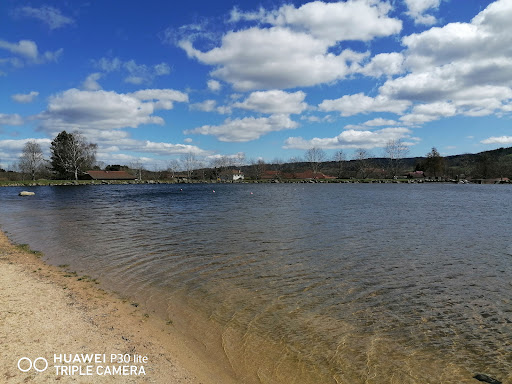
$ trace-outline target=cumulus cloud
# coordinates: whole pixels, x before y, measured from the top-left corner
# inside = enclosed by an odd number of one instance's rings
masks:
[[[492,144],[507,145],[511,145],[512,143],[512,136],[502,136],[498,137],[490,137],[486,139],[481,141],[482,144]]]
[[[215,66],[210,75],[232,84],[238,90],[291,88],[299,86],[309,86],[337,81],[360,69],[360,62],[369,55],[365,52],[355,52],[348,49],[336,54],[330,50],[342,41],[349,40],[369,41],[377,37],[387,36],[398,33],[401,29],[401,21],[387,17],[391,7],[388,3],[371,0],[355,0],[347,2],[326,3],[319,1],[311,2],[297,8],[291,5],[284,5],[276,11],[264,11],[247,14],[234,10],[231,14],[231,22],[243,20],[259,21],[271,25],[267,28],[259,27],[230,31],[223,36],[219,46],[204,52],[194,47],[194,37],[180,39],[178,44],[189,56],[205,64]]]
[[[219,141],[230,142],[245,142],[258,139],[262,136],[271,132],[297,128],[298,124],[290,119],[288,115],[270,115],[272,116],[259,118],[249,117],[241,119],[226,119],[222,125],[215,126],[207,125],[190,130],[184,131],[184,134],[194,134],[211,135],[216,136]]]
[[[340,80],[360,66],[356,64],[363,60],[366,54],[345,50],[338,55],[328,52],[329,43],[315,38],[305,33],[295,32],[285,28],[275,27],[267,29],[252,28],[245,30],[227,33],[222,40],[222,46],[206,52],[202,52],[194,48],[191,41],[181,41],[179,46],[186,51],[188,56],[207,64],[219,67],[212,71],[211,75],[231,83],[238,90],[290,88],[300,86],[308,86]]]
[[[304,101],[306,94],[301,91],[290,93],[279,90],[272,90],[268,91],[264,91],[252,92],[244,101],[233,104],[233,107],[243,109],[269,114],[300,114],[307,108],[307,104]]]
[[[16,17],[21,17],[38,19],[47,25],[49,29],[54,30],[65,26],[74,24],[74,20],[71,18],[62,14],[60,10],[53,7],[44,5],[38,8],[27,6],[22,7],[18,8],[13,11],[13,15]]]
[[[432,25],[436,23],[437,21],[436,17],[428,12],[438,9],[440,4],[440,0],[404,0],[408,8],[407,14],[414,20],[415,24]]]
[[[369,63],[359,70],[359,72],[367,76],[376,77],[387,76],[391,76],[400,74],[404,72],[404,58],[402,54],[394,52],[395,53],[385,53],[379,54],[373,57]]]
[[[352,116],[360,113],[383,112],[388,112],[400,114],[412,104],[406,100],[398,101],[380,95],[374,98],[367,96],[362,93],[352,95],[346,95],[338,99],[330,100],[325,100],[319,105],[319,109],[323,111],[335,111],[340,112],[342,116]]]
[[[190,110],[196,110],[206,112],[211,112],[216,110],[216,104],[217,104],[216,100],[209,99],[199,103],[195,103],[190,105]]]
[[[286,140],[284,148],[291,149],[300,149],[305,150],[314,147],[326,149],[339,149],[360,148],[369,149],[383,147],[391,140],[395,140],[407,138],[413,139],[409,136],[412,132],[407,128],[397,127],[395,128],[387,128],[376,131],[346,130],[341,133],[337,136],[332,138],[315,138],[308,140],[298,137],[291,137]]]
[[[378,90],[377,97],[371,97],[363,94],[347,95],[335,100],[326,100],[318,107],[324,111],[338,111],[344,116],[370,112],[389,112],[401,115],[400,122],[409,125],[419,125],[439,119],[460,115],[473,116],[499,115],[512,112],[512,23],[512,2],[505,0],[497,0],[477,15],[468,23],[450,23],[442,27],[433,27],[423,32],[403,37],[402,42],[405,47],[404,52],[377,55],[359,69],[359,73],[375,77],[387,75],[388,79]],[[410,2],[411,8],[419,12],[431,9],[434,2]]]
[[[158,109],[171,109],[174,102],[184,102],[188,101],[188,96],[178,91],[167,89],[148,89],[126,94],[121,94],[111,91],[90,91],[71,89],[50,97],[47,109],[36,117],[41,120],[41,126],[44,130],[53,134],[61,130],[93,129],[98,130],[113,130],[128,127],[135,128],[144,124],[164,124],[164,120],[153,113]]]
[[[0,140],[0,156],[3,162],[7,163],[11,163],[16,162],[21,154],[26,143],[30,141],[34,141],[39,144],[44,152],[48,152],[51,141],[50,139],[30,138],[25,139],[21,139],[15,140],[10,139],[6,140]]]
[[[4,40],[0,40],[0,48],[9,51],[16,56],[4,59],[4,61],[16,67],[21,67],[27,64],[42,64],[48,62],[54,62],[58,60],[64,49],[60,49],[56,51],[47,51],[41,54],[39,51],[36,43],[30,40],[21,40],[16,43],[12,43]]]
[[[0,126],[4,125],[17,126],[24,124],[24,120],[23,119],[20,115],[16,114],[4,114],[0,113]]]
[[[242,20],[251,21],[261,21],[276,26],[284,27],[299,31],[304,31],[318,39],[331,41],[331,42],[352,40],[369,41],[377,37],[389,36],[400,32],[402,25],[400,20],[387,17],[391,7],[389,3],[372,0],[355,0],[344,2],[340,1],[331,3],[316,1],[307,3],[298,8],[292,5],[284,5],[275,11],[266,11],[262,8],[257,12],[242,13],[236,10],[231,12],[231,22]]]
[[[375,118],[364,123],[362,124],[368,127],[383,126],[391,126],[396,125],[399,123],[397,121],[388,119],[379,118]]]
[[[212,91],[216,92],[220,90],[221,90],[222,86],[220,82],[216,80],[210,79],[207,83],[208,89],[210,89]]]
[[[15,94],[10,97],[15,101],[19,103],[29,103],[33,101],[39,94],[39,92],[33,91],[29,92],[31,93],[25,94]]]
[[[420,125],[424,123],[436,120],[442,118],[451,117],[456,115],[456,108],[453,104],[446,102],[434,102],[436,103],[425,104],[421,104],[416,106],[412,109],[411,113],[400,117],[400,121],[408,125]]]

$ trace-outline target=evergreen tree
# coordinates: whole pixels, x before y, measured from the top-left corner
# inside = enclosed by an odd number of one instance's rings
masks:
[[[85,170],[90,169],[94,165],[97,146],[96,144],[88,143],[80,133],[68,133],[62,130],[52,142],[50,147],[51,153],[51,165],[56,177],[64,179],[73,178],[77,180],[79,175],[81,175]]]

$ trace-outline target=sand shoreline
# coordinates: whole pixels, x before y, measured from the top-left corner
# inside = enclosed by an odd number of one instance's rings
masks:
[[[198,352],[197,348],[169,323],[150,314],[146,314],[142,308],[103,290],[93,280],[47,264],[35,253],[12,244],[4,234],[0,232],[0,382],[12,383],[80,382],[179,383],[189,384],[198,383],[235,383],[236,379],[228,367],[219,366]],[[84,354],[90,355],[94,360],[79,361]],[[124,362],[115,359],[111,361],[112,355],[124,357]],[[34,366],[42,372],[30,367],[30,363],[40,358]],[[46,360],[48,367],[44,371]]]

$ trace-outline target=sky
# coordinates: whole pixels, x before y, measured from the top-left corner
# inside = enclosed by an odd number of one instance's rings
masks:
[[[87,140],[98,145],[97,159],[106,165],[143,163],[148,169],[160,169],[190,153],[207,165],[220,156],[244,158],[246,162],[299,159],[311,146],[324,149],[329,159],[341,149],[349,160],[359,147],[380,158],[389,140],[400,140],[409,147],[409,156],[423,156],[435,146],[442,155],[473,153],[512,145],[512,0],[416,0],[278,1],[192,0],[184,2],[164,1],[63,0],[33,1],[3,0],[0,4],[0,167],[11,168],[17,161],[26,142],[32,139],[39,143],[48,157],[50,142],[62,131],[83,133]]]

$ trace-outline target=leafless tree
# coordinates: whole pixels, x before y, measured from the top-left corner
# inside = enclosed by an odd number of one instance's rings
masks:
[[[356,166],[358,175],[360,175],[364,180],[368,177],[371,170],[370,167],[370,163],[369,158],[370,160],[371,154],[367,150],[363,148],[359,148],[354,152],[354,156],[353,159],[357,161]]]
[[[32,180],[36,180],[36,173],[43,167],[44,161],[43,152],[40,145],[36,141],[32,140],[27,142],[24,146],[22,154],[19,161],[19,166],[22,172],[26,173],[30,175]]]
[[[185,169],[187,173],[187,176],[190,180],[192,173],[192,172],[197,166],[197,159],[195,155],[191,152],[189,152],[183,155],[182,154],[181,160]]]
[[[384,150],[386,156],[389,160],[389,170],[392,177],[396,177],[399,173],[402,166],[403,160],[409,153],[409,148],[405,145],[401,139],[394,139],[388,141]]]
[[[167,172],[171,174],[171,178],[173,178],[175,177],[175,173],[179,170],[180,166],[180,164],[178,160],[174,159],[167,162]]]
[[[336,163],[337,164],[338,178],[341,178],[342,176],[343,171],[346,159],[346,155],[345,154],[342,150],[339,150],[334,154],[333,159]]]
[[[326,155],[325,151],[320,148],[316,147],[311,147],[313,148],[308,149],[305,154],[305,160],[311,164],[312,170],[314,174],[318,173],[321,163],[325,160],[326,156]]]

